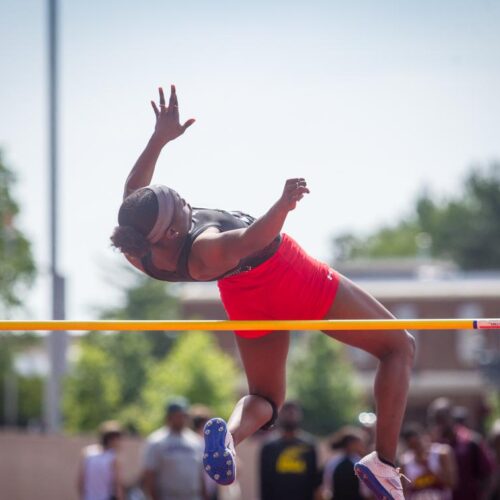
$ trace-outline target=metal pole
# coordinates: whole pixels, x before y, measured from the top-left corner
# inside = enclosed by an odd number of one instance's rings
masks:
[[[58,211],[58,7],[57,0],[48,0],[48,35],[49,111],[49,187],[50,269],[52,292],[52,319],[57,320],[65,319],[65,300],[64,279],[58,272],[58,219],[57,215]],[[59,432],[61,425],[60,397],[61,395],[61,379],[65,371],[65,366],[67,335],[65,331],[51,331],[47,338],[47,349],[50,362],[50,366],[46,384],[44,408],[46,428],[48,432]]]

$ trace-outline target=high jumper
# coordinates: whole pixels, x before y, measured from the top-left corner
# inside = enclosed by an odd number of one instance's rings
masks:
[[[309,191],[305,178],[288,179],[276,203],[258,218],[239,212],[192,207],[173,189],[164,185],[151,185],[157,161],[164,147],[184,133],[196,121],[192,118],[181,125],[176,90],[172,84],[168,107],[161,87],[159,91],[159,103],[151,102],[156,118],[154,132],[126,180],[123,199],[118,215],[118,224],[111,237],[114,246],[121,250],[131,264],[152,278],[172,282],[217,281],[221,299],[230,320],[392,319],[393,315],[373,297],[329,266],[311,257],[282,229],[288,215]],[[234,481],[236,473],[235,447],[258,430],[272,427],[285,398],[287,356],[289,345],[289,331],[246,331],[235,331],[237,344],[248,382],[248,394],[238,402],[227,423],[219,418],[208,421],[205,430],[204,468],[219,484],[229,484]],[[405,410],[415,347],[414,338],[405,330],[354,331],[323,331],[326,335],[372,354],[379,360],[374,386],[377,418],[375,451],[364,457],[355,466],[356,472],[379,499],[404,499],[399,470],[394,465],[399,434]]]

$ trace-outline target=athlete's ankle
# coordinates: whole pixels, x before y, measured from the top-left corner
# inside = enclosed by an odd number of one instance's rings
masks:
[[[380,461],[386,465],[396,468],[396,467],[395,463],[387,459],[382,455],[378,452],[377,451],[377,455]]]

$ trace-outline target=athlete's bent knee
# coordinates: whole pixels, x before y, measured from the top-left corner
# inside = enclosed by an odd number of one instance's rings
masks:
[[[272,415],[268,422],[265,423],[260,429],[266,431],[271,429],[274,427],[278,417],[279,411],[284,401],[280,401],[278,405],[273,399],[267,397],[260,394],[253,393],[252,395],[259,397],[266,401],[271,407],[272,411]]]
[[[395,335],[392,337],[390,342],[378,357],[382,360],[382,359],[395,356],[405,358],[409,364],[413,362],[415,356],[416,346],[415,339],[408,331],[397,331]]]
[[[405,330],[407,342],[407,353],[409,360],[413,363],[415,357],[416,351],[416,344],[415,337],[408,332],[406,331]]]
[[[401,356],[405,358],[409,363],[413,362],[415,356],[416,346],[415,338],[407,331],[401,331],[398,337],[398,341],[392,353],[396,353]]]

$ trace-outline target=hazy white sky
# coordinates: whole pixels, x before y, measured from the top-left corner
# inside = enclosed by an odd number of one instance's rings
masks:
[[[119,292],[108,283],[122,259],[109,249],[108,239],[115,222],[125,178],[153,128],[153,115],[149,103],[159,84],[177,83],[182,118],[196,117],[197,122],[181,139],[167,147],[159,163],[155,181],[176,187],[193,205],[243,210],[260,216],[278,197],[286,177],[306,176],[312,192],[291,215],[285,228],[313,255],[328,259],[330,235],[343,231],[365,231],[395,220],[409,209],[418,191],[425,185],[440,193],[454,192],[471,162],[487,162],[500,156],[500,2],[496,0],[343,1],[163,2],[162,1],[61,1],[61,236],[61,267],[68,280],[68,316],[75,318],[93,317],[91,306],[116,302]],[[2,75],[0,89],[0,144],[7,162],[20,175],[16,193],[23,210],[19,223],[32,240],[41,276],[27,302],[32,317],[49,317],[47,278],[48,248],[45,1],[0,0],[0,57]]]

